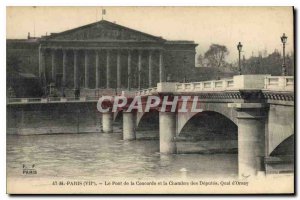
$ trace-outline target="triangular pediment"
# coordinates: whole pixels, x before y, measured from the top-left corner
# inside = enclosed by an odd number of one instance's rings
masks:
[[[105,20],[101,20],[101,21],[91,24],[73,29],[59,33],[52,34],[44,39],[51,40],[68,40],[68,41],[72,40],[79,41],[77,40],[106,41],[154,41],[159,42],[165,40],[160,37],[158,37],[138,31],[119,25]]]

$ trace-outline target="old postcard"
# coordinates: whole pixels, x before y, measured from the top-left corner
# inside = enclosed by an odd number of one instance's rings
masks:
[[[28,7],[7,7],[6,48],[6,82],[7,194],[14,194],[294,194],[294,160],[295,156],[294,133],[295,110],[294,95],[294,7],[46,7],[32,6]]]

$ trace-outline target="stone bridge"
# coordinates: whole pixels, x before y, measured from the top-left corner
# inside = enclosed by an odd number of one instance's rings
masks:
[[[108,112],[102,113],[102,128],[103,132],[113,132],[113,121],[122,115],[123,123],[123,140],[136,140],[136,130],[138,130],[142,122],[146,122],[154,116],[158,117],[159,130],[160,152],[167,154],[177,153],[176,140],[180,135],[184,127],[193,119],[200,115],[200,120],[210,115],[218,115],[225,119],[225,123],[220,121],[216,117],[215,126],[225,127],[232,126],[236,127],[238,136],[238,153],[239,175],[244,176],[254,175],[261,171],[265,171],[267,162],[277,162],[269,158],[284,143],[292,138],[294,134],[294,78],[290,76],[248,75],[235,76],[231,79],[226,79],[200,82],[188,83],[163,82],[157,84],[157,87],[136,91],[123,91],[121,96],[131,99],[137,96],[141,97],[142,105],[146,104],[146,97],[151,96],[168,97],[168,102],[171,103],[177,95],[179,98],[176,104],[176,112],[171,112],[169,108],[165,112],[161,112],[161,103],[147,112],[140,112],[136,110],[129,112],[126,111],[127,105],[121,108],[116,112]],[[6,103],[10,106],[28,104],[73,103],[97,102],[98,98],[82,97],[79,99],[67,98],[45,99],[11,99]],[[194,97],[197,97],[196,106],[202,112],[179,112],[178,108],[184,104],[191,108]],[[183,96],[188,96],[187,100],[182,99]]]
[[[228,123],[232,123],[237,127],[238,133],[238,151],[239,173],[242,176],[247,176],[265,170],[265,163],[268,162],[271,155],[283,143],[293,137],[294,131],[294,81],[293,77],[289,77],[262,75],[240,75],[229,79],[190,83],[178,83],[168,82],[158,83],[156,87],[134,92],[123,92],[123,96],[130,98],[137,96],[141,96],[143,106],[146,102],[144,97],[151,96],[168,96],[171,102],[175,96],[189,96],[190,98],[186,102],[187,106],[192,103],[191,99],[198,96],[197,108],[203,110],[199,112],[172,112],[168,111],[164,112],[160,112],[160,104],[154,109],[159,118],[159,130],[160,152],[170,154],[177,152],[176,145],[176,138],[180,136],[182,129],[188,124],[191,119],[200,114],[205,117],[205,113],[215,113],[227,118]],[[144,117],[149,113],[136,111],[126,112],[126,109],[119,109],[119,111],[114,113],[108,112],[103,114],[103,132],[112,132],[112,120],[122,113],[123,117],[123,140],[134,140],[136,137],[135,133]],[[180,97],[177,103],[177,110],[184,102]],[[220,122],[216,121],[216,125]]]

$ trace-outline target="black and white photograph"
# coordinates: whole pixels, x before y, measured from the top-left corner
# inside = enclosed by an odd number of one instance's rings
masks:
[[[216,6],[159,6],[155,7],[133,6],[27,6],[6,6],[6,36],[1,37],[6,40],[6,64],[6,134],[6,194],[295,194],[295,188],[295,72],[295,32],[294,28],[295,8],[291,6],[230,7]]]

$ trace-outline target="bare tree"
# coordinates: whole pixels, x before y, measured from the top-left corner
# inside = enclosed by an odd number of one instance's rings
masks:
[[[207,61],[208,67],[214,67],[218,68],[223,67],[226,65],[225,59],[229,52],[226,46],[217,44],[212,44],[211,46],[210,44],[209,50],[205,52],[204,57]]]
[[[199,67],[205,67],[205,63],[204,56],[201,54],[199,54],[197,58],[197,62]]]

